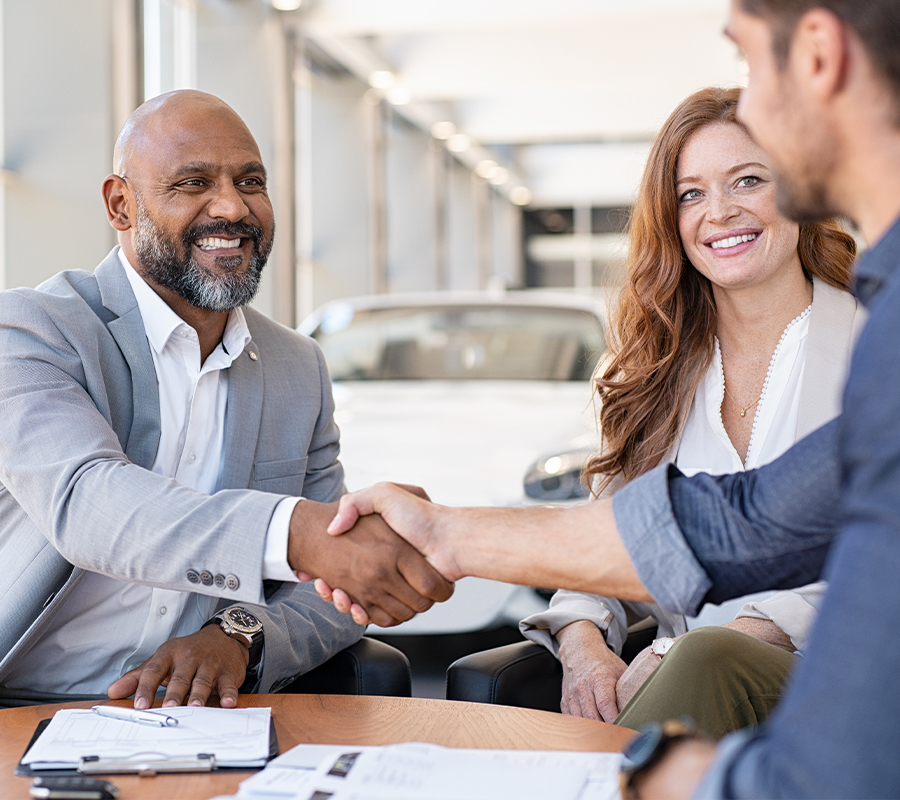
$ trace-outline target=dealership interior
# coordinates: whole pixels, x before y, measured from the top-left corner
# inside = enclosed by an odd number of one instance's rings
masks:
[[[221,96],[248,122],[268,167],[278,227],[275,251],[257,306],[292,327],[316,307],[337,297],[385,292],[506,287],[573,287],[583,291],[615,280],[625,249],[620,236],[652,137],[669,112],[684,97],[701,86],[740,84],[744,77],[738,51],[721,34],[727,10],[726,0],[565,0],[551,4],[534,0],[453,0],[112,0],[35,3],[7,0],[0,2],[3,56],[0,84],[0,145],[2,156],[0,287],[33,286],[61,268],[93,263],[110,249],[114,238],[100,211],[98,186],[110,169],[112,144],[124,119],[142,100],[173,89],[193,87]]]
[[[313,318],[325,326],[347,312],[346,298],[442,293],[499,297],[514,290],[546,291],[599,304],[621,280],[627,246],[624,231],[644,163],[659,126],[679,101],[700,87],[741,85],[747,76],[738,50],[722,34],[728,0],[330,0],[0,0],[0,289],[35,286],[62,269],[92,269],[117,242],[101,206],[100,184],[111,169],[112,146],[125,119],[142,101],[176,89],[195,88],[221,97],[247,121],[267,167],[278,235],[254,307],[292,329]],[[468,622],[460,610],[404,631],[379,634],[408,653],[413,664],[414,694],[443,698],[443,669],[459,655],[520,639],[515,621],[546,601],[547,591],[531,591],[530,599],[490,594]],[[440,500],[444,476],[415,466],[455,449],[451,471],[473,483],[487,481],[472,463],[484,459],[450,432],[449,442],[411,434],[394,472],[373,466],[363,442],[364,392],[350,380],[334,387],[350,489],[362,488],[361,480],[391,478],[420,482]],[[508,493],[454,495],[459,504],[536,502],[521,481],[539,467],[550,482],[578,471],[593,442],[589,423],[518,448],[519,433],[504,431],[492,457],[513,465]],[[471,391],[469,416],[497,401],[510,410],[514,401],[493,385],[494,399]],[[572,425],[591,398],[581,365],[583,395],[565,401]],[[474,369],[488,344],[464,344],[463,358]],[[429,410],[430,427],[448,427],[450,418]],[[411,419],[427,398],[406,398]],[[548,401],[538,408],[546,421],[557,407]],[[523,431],[537,426],[522,414]],[[483,423],[482,444],[494,423]]]

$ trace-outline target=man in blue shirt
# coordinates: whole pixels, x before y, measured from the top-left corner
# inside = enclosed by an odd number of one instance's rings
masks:
[[[789,588],[824,577],[830,585],[806,653],[774,715],[760,729],[732,734],[717,746],[692,739],[671,744],[631,785],[636,797],[900,797],[900,693],[894,688],[900,671],[900,642],[895,621],[900,613],[900,184],[900,6],[895,0],[733,0],[726,32],[747,55],[749,82],[738,113],[778,171],[781,209],[797,220],[842,213],[855,221],[871,248],[857,267],[857,293],[871,313],[852,362],[841,418],[815,432],[767,467],[735,476],[683,478],[673,466],[661,466],[621,490],[613,500],[573,509],[442,509],[387,485],[345,499],[331,532],[346,529],[357,514],[378,511],[449,579],[472,575],[535,585],[553,585],[640,600],[651,598],[673,610],[694,614],[701,605],[767,588]],[[349,598],[334,591],[336,606],[350,610]],[[366,614],[358,605],[352,609],[359,622]]]

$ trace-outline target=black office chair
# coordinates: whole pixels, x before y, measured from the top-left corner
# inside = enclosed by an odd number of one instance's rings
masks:
[[[447,699],[514,706],[556,712],[560,712],[562,671],[561,663],[544,647],[529,641],[524,641],[465,656],[452,663],[447,671]],[[651,644],[656,635],[656,625],[630,632],[623,648],[622,657],[628,663],[642,650]]]
[[[368,695],[411,697],[411,673],[409,661],[401,651],[383,642],[364,637],[356,643],[338,653],[326,662],[275,691],[279,693]]]

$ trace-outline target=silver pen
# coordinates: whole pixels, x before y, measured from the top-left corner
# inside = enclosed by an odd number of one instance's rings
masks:
[[[102,717],[153,725],[164,727],[176,727],[179,720],[162,712],[146,711],[110,706],[95,705],[90,710]]]

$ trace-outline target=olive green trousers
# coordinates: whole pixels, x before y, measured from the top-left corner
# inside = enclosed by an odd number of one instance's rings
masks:
[[[721,627],[703,627],[691,631],[679,638],[654,671],[615,720],[616,725],[637,729],[646,724],[684,716],[692,717],[700,730],[717,739],[732,731],[762,722],[776,705],[796,657],[786,651],[742,633]]]

